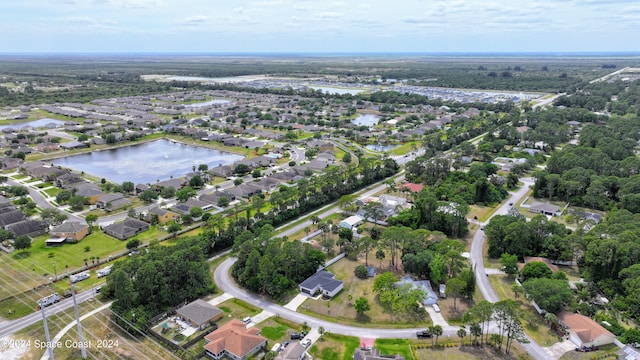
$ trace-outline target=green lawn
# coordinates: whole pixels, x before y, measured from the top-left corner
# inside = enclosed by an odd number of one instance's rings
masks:
[[[52,197],[54,197],[62,190],[58,188],[52,188],[50,189],[44,190],[43,192]]]
[[[261,335],[271,340],[276,341],[284,337],[286,333],[289,328],[287,326],[281,325],[277,324],[279,325],[273,326],[267,326],[263,327],[261,331]]]
[[[331,333],[326,333],[310,348],[309,353],[315,358],[325,360],[351,360],[355,351],[360,345],[360,341],[358,337],[338,335]]]
[[[16,175],[10,177],[16,180],[21,180],[29,178],[29,176],[20,174]]]
[[[59,247],[46,247],[45,242],[48,237],[46,235],[35,238],[30,249],[25,252],[15,252],[11,254],[11,258],[17,261],[21,268],[27,268],[33,270],[33,276],[38,276],[51,277],[54,273],[54,261],[56,266],[55,271],[58,276],[68,271],[77,269],[85,265],[84,259],[88,259],[88,264],[91,264],[91,257],[96,257],[101,260],[108,256],[125,250],[125,242],[110,237],[99,230],[94,230],[94,232],[76,244],[65,244]]]
[[[406,359],[410,359],[413,357],[411,353],[410,344],[407,339],[376,339],[374,343],[374,347],[380,350],[382,355],[391,355],[398,354],[402,355]]]

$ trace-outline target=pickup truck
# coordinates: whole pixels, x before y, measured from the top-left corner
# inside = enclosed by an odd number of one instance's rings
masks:
[[[431,338],[432,336],[432,334],[427,330],[421,330],[423,331],[418,331],[416,334],[418,338]]]

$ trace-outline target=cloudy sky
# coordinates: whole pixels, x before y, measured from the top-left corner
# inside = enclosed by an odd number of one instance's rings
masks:
[[[45,52],[256,52],[260,53],[303,52],[570,52],[640,51],[640,0],[311,0],[2,0],[0,4],[0,53]]]

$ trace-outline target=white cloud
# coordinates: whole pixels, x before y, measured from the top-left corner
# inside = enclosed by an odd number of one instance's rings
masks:
[[[340,18],[344,15],[340,14],[342,13],[325,11],[324,12],[320,12],[315,15],[316,18],[319,19],[324,20],[328,20]]]
[[[204,23],[210,20],[211,19],[207,16],[201,15],[197,15],[193,16],[190,16],[183,19],[178,22],[178,23],[183,24],[199,24]]]

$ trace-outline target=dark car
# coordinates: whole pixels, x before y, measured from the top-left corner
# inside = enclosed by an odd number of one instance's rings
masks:
[[[304,335],[301,333],[292,333],[290,337],[291,340],[300,340],[304,338]]]
[[[432,336],[431,332],[430,332],[427,330],[421,330],[423,331],[418,331],[416,334],[418,338],[431,338]]]

